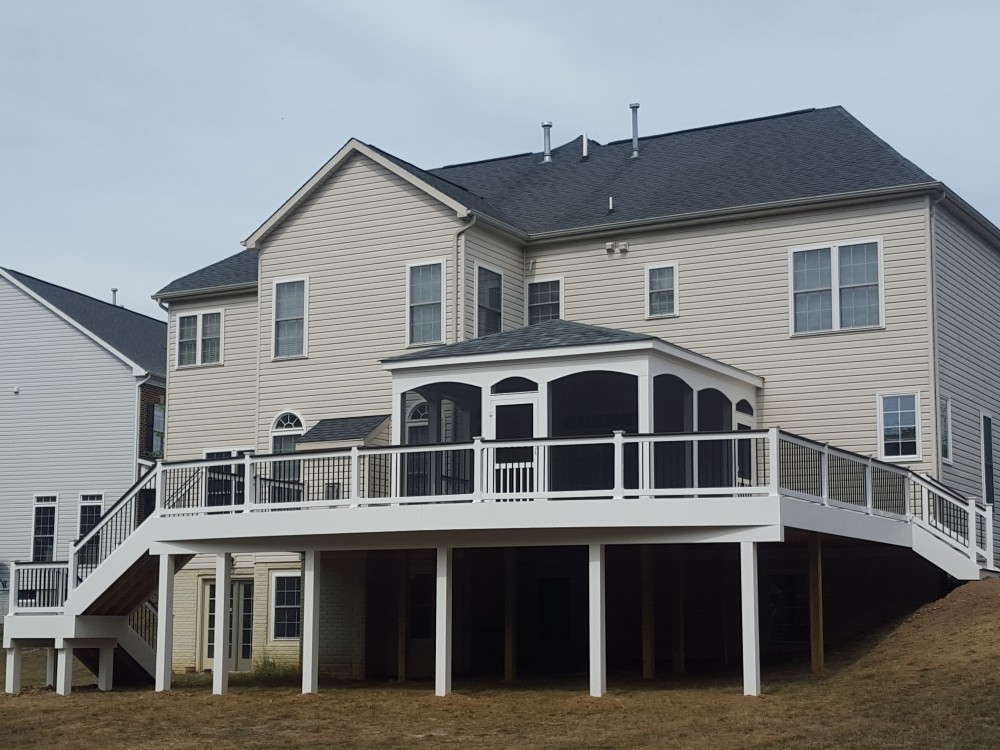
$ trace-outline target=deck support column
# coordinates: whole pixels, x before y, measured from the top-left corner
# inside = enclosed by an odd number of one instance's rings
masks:
[[[810,539],[809,552],[809,582],[811,667],[814,674],[821,674],[825,667],[822,563],[822,554],[821,539],[819,534],[813,534]]]
[[[406,550],[399,552],[399,564],[397,586],[397,681],[401,682],[406,679],[407,624],[408,604],[407,600],[408,568],[407,564],[408,560]]]
[[[589,598],[589,651],[590,695],[594,697],[604,696],[606,690],[606,632],[605,609],[605,546],[601,544],[590,544],[588,548]]]
[[[303,624],[302,647],[302,694],[318,693],[319,650],[318,643],[319,618],[320,552],[313,550],[304,552],[303,563]]]
[[[113,690],[113,671],[115,644],[113,641],[99,647],[98,690],[104,692]]]
[[[157,636],[155,690],[160,692],[171,689],[173,641],[173,615],[175,555],[159,555],[159,575],[157,609]]]
[[[683,548],[679,545],[675,544],[670,546],[670,581],[671,617],[672,673],[679,676],[685,672],[685,623],[684,600],[683,559]]]
[[[213,693],[220,696],[228,691],[229,657],[230,645],[229,608],[232,568],[232,556],[228,553],[220,553],[216,555],[214,635]]]
[[[505,548],[504,553],[504,680],[510,682],[516,679],[516,579],[517,567],[516,548]]]
[[[744,694],[750,696],[760,696],[759,614],[757,555],[757,542],[740,542],[741,574],[742,630],[743,671],[744,675]]]
[[[21,689],[22,647],[12,640],[10,647],[6,649],[5,692],[9,694],[19,694]]]
[[[56,678],[56,653],[55,648],[46,648],[46,687],[53,687],[54,689]]]
[[[641,561],[641,593],[642,673],[643,679],[650,680],[655,679],[655,665],[656,661],[655,646],[655,600],[653,558],[653,547],[649,545],[642,545],[640,549]]]
[[[436,612],[435,635],[435,696],[445,696],[451,693],[452,663],[452,593],[453,589],[452,570],[452,548],[448,547],[437,548],[436,569],[436,587],[435,608]]]
[[[55,690],[57,694],[65,696],[70,694],[72,687],[73,648],[71,642],[67,640],[58,645],[56,649],[56,675]]]

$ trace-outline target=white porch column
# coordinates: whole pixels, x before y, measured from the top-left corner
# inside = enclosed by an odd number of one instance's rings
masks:
[[[22,648],[16,642],[12,642],[10,647],[6,649],[5,692],[9,694],[20,694],[21,684]]]
[[[171,689],[173,640],[173,614],[175,555],[161,555],[159,562],[159,578],[157,608],[157,642],[155,688],[157,692]]]
[[[638,432],[644,434],[653,432],[654,416],[654,379],[652,375],[648,374],[644,374],[637,377],[638,399]]]
[[[303,565],[303,623],[302,646],[302,694],[318,692],[319,649],[318,644],[319,614],[320,552],[313,550],[304,552]]]
[[[217,695],[226,694],[228,687],[230,632],[229,627],[229,600],[231,584],[232,556],[228,553],[219,553],[216,557],[214,633],[213,693]]]
[[[590,695],[596,697],[604,696],[606,690],[606,638],[605,607],[605,548],[603,544],[590,544],[588,550],[589,594],[589,649]]]
[[[56,676],[56,653],[54,648],[46,648],[46,686],[55,686]]]
[[[113,687],[113,669],[115,644],[112,640],[109,644],[100,646],[99,651],[98,691],[111,691]]]
[[[436,611],[435,632],[435,695],[440,696],[448,695],[451,691],[452,649],[452,548],[437,548],[436,581],[436,592],[435,607]]]
[[[741,575],[742,627],[742,639],[744,682],[744,694],[750,696],[760,696],[759,616],[757,568],[757,542],[740,542]]]
[[[72,686],[73,649],[70,641],[67,640],[56,646],[56,676],[55,689],[57,694],[65,696],[70,694]]]

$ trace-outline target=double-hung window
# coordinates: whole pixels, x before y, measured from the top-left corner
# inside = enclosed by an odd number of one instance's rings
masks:
[[[152,420],[150,438],[150,449],[154,454],[162,455],[164,448],[165,424],[165,404],[154,404],[152,407]]]
[[[103,512],[103,494],[84,494],[80,496],[78,538],[81,538],[88,533],[95,527]],[[100,535],[96,533],[80,551],[79,564],[93,566],[98,563]]]
[[[443,343],[442,325],[443,317],[442,305],[443,293],[443,265],[440,261],[431,263],[415,264],[408,266],[408,343],[412,345],[438,343]]]
[[[32,562],[49,562],[54,560],[56,537],[57,495],[35,495],[34,500],[33,531],[32,540]]]
[[[562,279],[540,279],[527,284],[527,319],[529,325],[562,318]]]
[[[482,266],[477,266],[477,336],[482,336],[500,332],[502,327],[502,291],[503,279],[502,274]]]
[[[880,458],[891,460],[920,459],[919,426],[919,393],[900,393],[898,394],[880,394],[878,398],[879,410]]]
[[[222,311],[212,311],[179,315],[177,326],[177,367],[216,364],[222,363]]]
[[[307,356],[307,313],[308,283],[307,279],[277,280],[274,285],[274,297],[273,312],[274,316],[273,355],[274,359]]]
[[[646,318],[673,316],[677,314],[677,264],[664,264],[662,265],[648,266],[646,270]]]
[[[301,630],[302,583],[300,574],[275,573],[272,580],[273,584],[273,621],[272,640],[300,638]]]
[[[791,250],[792,318],[792,333],[806,333],[876,327],[882,325],[882,303],[880,243],[877,239],[812,248]]]

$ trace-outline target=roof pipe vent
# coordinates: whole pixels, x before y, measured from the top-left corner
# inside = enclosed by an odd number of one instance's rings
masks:
[[[584,132],[583,136],[582,145],[582,158],[587,159],[589,155],[588,150],[589,142],[589,138],[587,132]]]
[[[631,103],[629,106],[631,110],[632,118],[632,151],[631,158],[636,158],[639,156],[638,137],[638,115],[639,103]]]
[[[552,161],[551,148],[551,134],[550,134],[552,123],[547,121],[541,123],[544,134],[544,140],[543,163],[548,163]]]
[[[118,288],[113,288],[111,289],[112,295],[112,305],[117,306],[117,298]]]

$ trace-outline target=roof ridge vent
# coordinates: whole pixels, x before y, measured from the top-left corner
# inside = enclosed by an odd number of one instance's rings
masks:
[[[551,146],[551,134],[552,122],[548,121],[543,121],[541,125],[543,129],[544,137],[544,147],[542,163],[549,163],[552,161]]]

